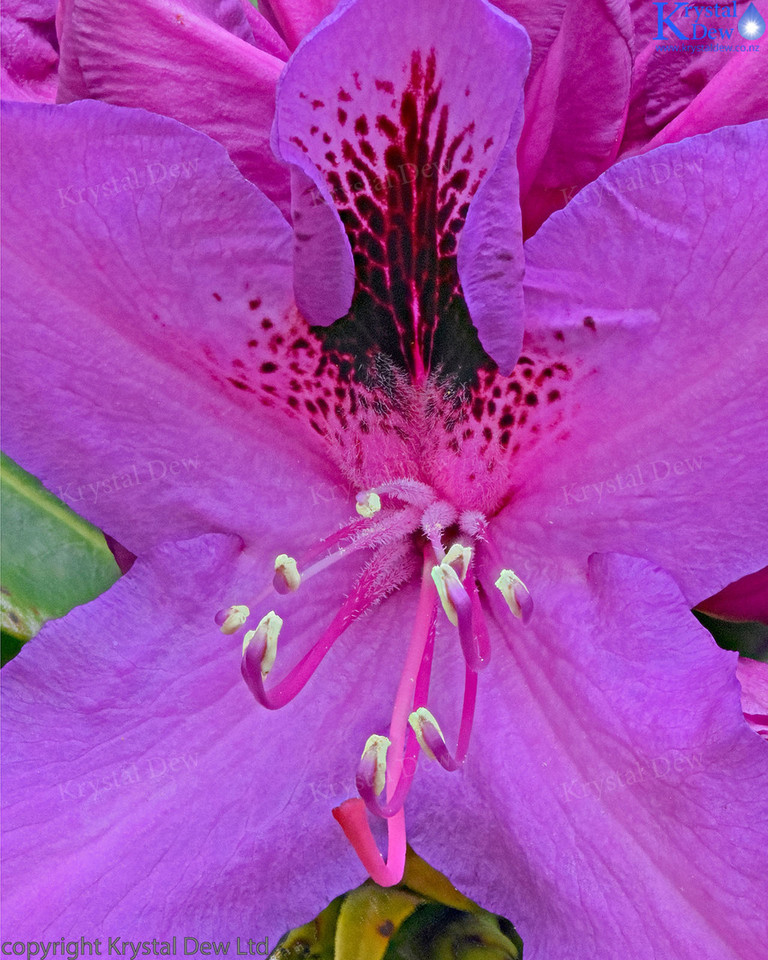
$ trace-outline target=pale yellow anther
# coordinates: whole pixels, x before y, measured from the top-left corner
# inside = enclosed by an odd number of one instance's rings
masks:
[[[502,569],[495,585],[500,591],[513,615],[519,619],[523,619],[523,611],[517,597],[525,597],[529,596],[529,591],[521,579],[511,570],[506,569]]]
[[[374,491],[364,491],[357,494],[356,499],[356,510],[359,515],[368,520],[381,510],[381,501],[379,495]]]
[[[299,587],[301,582],[301,576],[297,568],[297,564],[295,559],[285,554],[277,555],[274,563],[275,575],[275,585],[279,592],[283,593],[296,591]],[[279,589],[282,585],[283,589]]]
[[[425,739],[423,729],[425,724],[432,725],[445,743],[445,739],[439,725],[434,716],[426,707],[421,707],[410,714],[408,722],[412,729],[422,750],[430,759],[435,760],[435,755]]]
[[[248,607],[244,605],[233,605],[222,612],[223,620],[220,625],[220,631],[226,635],[231,635],[238,631],[245,623],[250,615],[250,611]]]
[[[447,585],[449,581],[454,584],[460,584],[460,579],[455,569],[444,561],[440,565],[432,568],[431,575],[437,589],[442,606],[448,619],[453,625],[458,627],[458,616],[454,605],[448,593]]]
[[[367,741],[361,759],[372,761],[374,765],[374,791],[377,796],[384,791],[386,784],[386,758],[391,742],[389,738],[379,735],[371,735]]]
[[[276,657],[278,637],[283,624],[282,618],[271,610],[259,623],[256,629],[247,632],[243,641],[243,655],[254,640],[265,643],[265,647],[261,663],[261,669],[262,677],[266,677],[274,665]]]
[[[455,542],[449,549],[439,565],[432,568],[431,575],[436,587],[444,610],[449,620],[454,626],[458,626],[458,618],[456,610],[448,592],[448,584],[460,585],[466,576],[472,555],[472,548]]]
[[[455,570],[462,582],[465,578],[472,556],[472,547],[457,542],[450,547],[440,565],[448,565]]]

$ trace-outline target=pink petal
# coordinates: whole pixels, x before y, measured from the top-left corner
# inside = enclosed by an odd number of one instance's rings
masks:
[[[263,15],[263,11],[258,10],[250,0],[241,0],[242,8],[253,35],[253,41],[258,48],[286,62],[290,55],[290,51],[282,37],[267,18]]]
[[[733,580],[767,563],[768,511],[761,487],[767,464],[765,422],[768,411],[765,326],[759,305],[768,299],[763,261],[766,246],[761,214],[768,201],[760,160],[768,139],[768,123],[758,122],[686,140],[614,166],[555,217],[527,244],[529,337],[523,349],[563,362],[570,381],[561,385],[546,439],[520,468],[521,484],[503,522],[517,543],[535,539],[546,553],[558,539],[583,557],[595,549],[614,549],[646,557],[672,571],[692,606]]]
[[[583,185],[592,180],[615,160],[624,126],[630,87],[632,26],[625,3],[591,0],[588,4],[567,4],[557,35],[547,49],[543,61],[531,75],[526,91],[526,120],[521,137],[518,156],[525,235],[531,235],[553,211],[562,207]],[[526,18],[521,10],[521,22],[527,27]]]
[[[286,42],[291,50],[295,49],[301,40],[306,36],[327,16],[333,11],[337,4],[337,0],[262,0],[260,8],[270,20],[280,31]]]
[[[768,664],[758,661],[740,657],[737,664],[737,675],[741,688],[741,704],[748,725],[760,736],[768,741]]]
[[[528,33],[531,43],[531,64],[528,82],[533,77],[555,39],[561,30],[563,20],[567,7],[567,0],[543,0],[539,3],[532,3],[528,0],[492,0],[494,6],[519,22]]]
[[[297,230],[297,303],[313,322],[326,324],[346,313],[352,293],[350,241],[356,260],[358,298],[371,298],[395,316],[395,339],[422,345],[426,356],[434,342],[449,335],[436,322],[457,285],[455,258],[458,251],[461,284],[482,345],[503,365],[512,366],[519,348],[519,285],[522,263],[514,197],[518,194],[512,153],[519,126],[519,105],[527,58],[527,40],[519,27],[490,8],[470,0],[444,6],[396,0],[382,21],[376,0],[345,1],[293,58],[280,83],[273,138],[276,151],[316,185],[314,196],[302,179],[300,213],[306,218],[309,204],[315,208],[309,230]],[[503,193],[505,216],[502,231],[498,213]],[[474,36],[471,54],[466,47],[467,34]],[[329,278],[328,258],[337,266]],[[438,231],[438,257],[433,251]],[[340,213],[325,207],[334,202]]]
[[[57,86],[58,50],[54,22],[56,5],[54,0],[9,0],[4,4],[0,20],[0,31],[2,38],[2,50],[0,54],[0,76],[2,80],[2,100],[43,102],[55,102]]]
[[[254,45],[253,35],[239,0],[214,3],[186,0],[171,7],[157,0],[121,0],[105,5],[94,0],[67,0],[60,12],[59,30],[62,54],[58,99],[61,103],[89,97],[124,106],[142,107],[173,118],[204,132],[225,146],[241,172],[287,212],[289,189],[287,170],[273,156],[269,144],[276,83],[284,64],[282,59]]]
[[[279,411],[266,423],[264,412],[275,404],[266,371],[273,368],[271,344],[305,328],[292,307],[290,229],[277,209],[237,172],[221,146],[171,119],[88,101],[67,106],[11,105],[6,110],[4,239],[6,305],[4,346],[6,450],[61,498],[136,554],[157,541],[213,530],[233,531],[251,540],[282,529],[284,512],[292,501],[310,535],[319,521],[316,492],[334,488],[341,476],[297,427],[288,433]],[[345,517],[346,497],[323,508]]]

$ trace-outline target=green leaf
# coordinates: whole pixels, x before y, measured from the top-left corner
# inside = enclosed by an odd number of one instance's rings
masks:
[[[31,639],[47,620],[61,617],[75,606],[88,602],[108,589],[119,577],[120,571],[101,533],[45,489],[41,483],[4,455],[0,453],[0,508],[2,515],[0,534],[1,567],[0,580],[2,592],[1,615],[3,638],[3,662],[15,655],[14,644]]]

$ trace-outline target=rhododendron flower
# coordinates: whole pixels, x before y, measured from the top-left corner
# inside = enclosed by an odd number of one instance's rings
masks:
[[[385,883],[398,878],[406,839],[471,898],[514,919],[530,957],[658,956],[759,960],[766,867],[768,752],[741,715],[734,655],[716,647],[689,607],[766,562],[763,323],[766,185],[758,163],[768,135],[764,122],[719,130],[616,164],[522,245],[517,156],[529,43],[521,26],[480,0],[443,4],[344,2],[296,51],[280,81],[271,143],[290,169],[292,224],[209,137],[165,116],[88,100],[65,105],[11,104],[6,111],[7,452],[140,559],[108,593],[48,627],[4,670],[6,929],[13,939],[111,935],[136,940],[277,935],[371,873]],[[682,172],[657,184],[649,173],[659,163]]]

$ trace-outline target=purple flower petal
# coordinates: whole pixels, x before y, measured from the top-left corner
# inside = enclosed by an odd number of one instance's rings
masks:
[[[225,146],[241,172],[287,212],[289,192],[288,173],[273,155],[269,145],[276,82],[285,63],[257,46],[239,0],[214,2],[186,0],[171,7],[155,0],[117,0],[107,5],[89,0],[68,0],[62,9],[59,28],[62,54],[58,102],[92,98],[124,106],[142,107],[173,118],[204,132]]]
[[[765,152],[768,124],[760,122],[693,138],[616,165],[550,221],[527,245],[529,338],[523,348],[536,357],[561,358],[570,379],[557,385],[552,404],[549,438],[531,453],[526,475],[503,521],[515,541],[537,540],[543,547],[561,537],[575,556],[599,548],[643,555],[674,573],[692,606],[767,561],[768,511],[762,489],[767,463],[765,422],[768,411],[764,320],[759,307],[768,297],[761,253],[765,246],[762,224],[768,196],[759,158]]]
[[[734,3],[714,5],[672,5],[662,7],[651,0],[632,0],[631,9],[635,30],[635,60],[633,66],[632,89],[620,155],[634,154],[661,133],[668,124],[678,122],[690,125],[682,136],[708,131],[717,126],[766,117],[765,84],[759,80],[749,88],[741,83],[742,69],[748,74],[755,70],[760,74],[763,58],[758,51],[736,51],[742,40],[735,29],[739,19],[745,12],[752,0],[738,0]],[[701,120],[708,111],[708,103],[716,110],[723,108],[719,120],[713,127],[709,118],[703,128],[693,126],[698,116]],[[732,84],[740,86],[740,103],[727,94]],[[708,29],[729,30],[717,40],[706,35]],[[683,116],[692,106],[694,112],[684,121]],[[728,67],[720,81],[715,78]],[[736,18],[730,15],[735,6]],[[664,22],[659,23],[660,10]],[[683,35],[682,39],[673,27]]]
[[[330,14],[336,5],[337,0],[261,0],[259,7],[264,14],[280,31],[291,50],[295,49],[299,42],[313,30],[324,18]]]
[[[409,367],[428,371],[433,344],[450,336],[438,323],[458,285],[456,255],[458,250],[462,287],[482,344],[506,368],[514,364],[519,344],[519,284],[522,262],[515,212],[516,178],[512,153],[519,125],[519,106],[529,43],[520,28],[491,8],[463,0],[449,7],[396,0],[382,22],[375,0],[344,2],[296,53],[280,82],[273,139],[277,152],[315,183],[318,193],[305,199],[299,211],[305,215],[308,202],[318,205],[308,232],[298,227],[297,301],[310,321],[325,324],[346,314],[352,294],[351,257],[340,230],[343,223],[354,254],[357,277],[356,297],[380,303],[395,323],[394,337],[407,345]],[[467,58],[466,35],[485,52],[482,58],[473,58],[471,80],[460,66]],[[328,278],[328,246],[336,263],[346,254],[347,266]],[[497,208],[504,193],[506,217],[502,232]],[[338,215],[325,207],[323,201],[337,205]],[[482,291],[493,280],[492,294]]]
[[[515,921],[529,958],[674,957],[679,960],[761,960],[763,953],[762,903],[768,891],[768,748],[747,727],[741,712],[734,654],[720,650],[693,617],[669,576],[638,559],[611,555],[591,558],[588,581],[571,563],[531,552],[524,557],[522,569],[536,596],[536,614],[528,627],[510,631],[484,676],[493,687],[480,690],[476,729],[463,775],[449,775],[435,764],[418,774],[410,802],[409,834],[413,847],[466,894]]]
[[[236,532],[250,540],[263,535],[273,518],[280,528],[287,503],[306,516],[312,536],[321,500],[332,513],[345,501],[326,494],[342,478],[299,434],[287,435],[278,415],[267,423],[262,414],[273,402],[269,381],[275,342],[289,339],[297,319],[292,305],[290,230],[277,209],[239,175],[220,145],[172,120],[89,101],[62,107],[12,105],[6,111],[5,293],[5,449],[63,499],[135,553],[155,542],[215,529]]]
[[[56,0],[10,0],[4,4],[0,20],[0,31],[2,38],[2,51],[0,55],[0,75],[2,79],[2,100],[52,102],[56,99],[58,55],[55,24]]]

